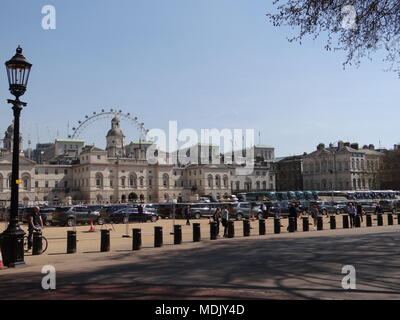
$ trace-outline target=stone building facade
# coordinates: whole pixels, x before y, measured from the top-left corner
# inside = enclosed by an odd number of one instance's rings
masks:
[[[376,151],[373,145],[365,146],[361,149],[357,143],[352,144],[339,141],[337,146],[330,145],[328,148],[323,144],[318,145],[317,150],[303,157],[303,184],[305,190],[367,190],[375,190],[380,188],[379,173],[383,153]]]
[[[276,191],[299,191],[303,190],[303,155],[298,155],[294,156],[291,156],[278,159],[274,162],[274,166],[276,177]]]
[[[190,163],[183,165],[176,163],[165,163],[150,164],[146,159],[146,153],[151,143],[139,141],[132,142],[125,146],[125,136],[120,127],[118,118],[114,118],[106,137],[107,145],[105,150],[92,146],[83,146],[83,141],[63,139],[58,140],[43,152],[40,164],[21,155],[20,162],[20,176],[23,183],[20,187],[20,203],[25,204],[44,202],[52,204],[89,203],[123,203],[140,201],[147,202],[165,202],[180,198],[184,201],[193,201],[204,195],[211,195],[215,197],[221,197],[242,191],[275,190],[275,177],[271,164],[274,157],[274,148],[268,147],[254,146],[254,153],[258,158],[253,172],[245,176],[237,175],[234,164],[225,164],[223,160],[219,163],[213,163],[202,151],[198,164]],[[0,159],[0,206],[9,205],[11,191],[9,187],[12,157],[11,150],[3,150]],[[212,153],[217,153],[218,146],[199,146],[199,150],[211,149]]]

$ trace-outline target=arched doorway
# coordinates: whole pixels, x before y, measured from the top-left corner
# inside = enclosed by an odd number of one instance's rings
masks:
[[[122,195],[121,197],[121,201],[122,203],[126,203],[126,195]]]
[[[129,202],[136,202],[138,198],[138,195],[135,193],[130,193],[128,197]]]

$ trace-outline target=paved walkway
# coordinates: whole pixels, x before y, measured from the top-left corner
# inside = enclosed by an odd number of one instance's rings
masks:
[[[127,248],[115,248],[109,253],[80,253],[69,255],[58,253],[33,257],[26,256],[27,267],[18,269],[5,269],[0,271],[0,290],[3,299],[19,298],[26,299],[238,299],[400,299],[399,257],[400,225],[356,229],[315,231],[307,233],[299,232],[292,234],[269,235],[246,238],[222,239],[215,241],[205,240],[199,243],[186,243],[177,246],[169,245],[159,248],[147,248],[134,253]],[[57,290],[47,293],[41,289],[41,269],[44,264],[51,264],[57,269]],[[341,288],[342,277],[341,270],[344,265],[352,265],[356,268],[357,290],[347,291]]]

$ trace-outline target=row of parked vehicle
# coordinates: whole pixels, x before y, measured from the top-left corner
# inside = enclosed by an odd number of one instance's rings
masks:
[[[190,210],[189,218],[193,219],[210,218],[213,216],[217,208],[223,209],[228,206],[231,219],[240,220],[253,217],[258,219],[279,216],[283,217],[288,215],[290,206],[293,202],[286,201],[274,202],[269,201],[267,202],[220,202],[198,203],[163,203],[141,204],[140,207],[136,204],[96,205],[84,205],[49,207],[41,207],[40,211],[44,224],[49,225],[72,226],[78,224],[83,224],[92,222],[96,224],[112,223],[145,222],[149,221],[154,222],[161,218],[171,218],[181,219],[186,218],[184,209],[189,206]],[[347,212],[349,202],[315,201],[297,201],[299,211],[307,213],[312,206],[316,205],[321,214],[342,214]],[[400,210],[400,202],[396,200],[382,200],[378,202],[356,201],[350,202],[356,205],[360,203],[366,213],[374,213],[378,203],[384,212],[390,212],[394,213]],[[28,214],[33,211],[33,207],[21,207],[19,210],[19,220],[26,224]],[[7,220],[8,215],[7,210],[0,210],[0,219]]]

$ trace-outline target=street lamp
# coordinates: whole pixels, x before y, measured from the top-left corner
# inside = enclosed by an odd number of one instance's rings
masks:
[[[24,248],[23,243],[25,233],[20,227],[18,221],[18,216],[19,192],[18,188],[20,183],[19,178],[19,167],[20,119],[20,115],[22,108],[28,104],[18,99],[25,93],[32,65],[26,59],[22,54],[22,48],[18,46],[16,53],[11,59],[5,63],[6,66],[10,93],[15,96],[15,100],[7,100],[12,106],[14,117],[13,148],[12,168],[11,191],[11,198],[10,219],[8,227],[1,235],[1,246],[4,265],[10,267],[14,267],[24,265]]]

